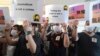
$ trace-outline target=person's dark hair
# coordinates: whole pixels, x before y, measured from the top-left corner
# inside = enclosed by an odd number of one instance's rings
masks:
[[[12,27],[16,27],[19,32],[20,32],[19,35],[24,34],[25,34],[24,29],[22,25],[15,25]]]
[[[64,10],[68,10],[68,9],[67,5],[64,5]]]
[[[89,26],[87,25],[90,25],[90,22],[87,20],[85,24],[85,25]]]
[[[35,14],[35,18],[37,16],[41,17],[37,14]]]
[[[40,20],[40,17],[39,14],[35,14],[34,17],[34,21],[39,21]],[[39,17],[39,18],[35,18],[38,17]]]

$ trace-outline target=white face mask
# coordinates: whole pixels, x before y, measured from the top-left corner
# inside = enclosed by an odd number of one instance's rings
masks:
[[[95,32],[93,32],[95,28],[96,27],[90,26],[86,26],[85,31],[90,32],[92,33],[88,35],[93,36],[95,35]]]
[[[37,26],[35,29],[35,31],[38,31],[39,30]]]
[[[86,26],[85,29],[87,32],[93,32],[94,28],[95,27],[90,26]]]
[[[16,36],[17,34],[17,30],[11,30],[11,34],[12,36]]]
[[[55,32],[61,32],[62,30],[63,29],[59,26],[53,26],[54,33]]]

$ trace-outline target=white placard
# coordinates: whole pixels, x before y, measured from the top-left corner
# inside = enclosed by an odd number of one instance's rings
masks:
[[[49,19],[49,23],[63,23],[68,21],[65,21],[69,18],[67,18],[68,14],[67,16],[67,10],[64,10],[64,5],[49,5],[45,6],[46,17],[50,18]]]
[[[37,13],[38,11],[38,1],[36,0],[14,0],[12,6],[13,4],[13,15],[14,19],[19,21],[20,20],[26,20],[26,19],[33,22],[34,20],[34,15],[39,13]],[[40,3],[40,5],[41,5],[41,4]]]

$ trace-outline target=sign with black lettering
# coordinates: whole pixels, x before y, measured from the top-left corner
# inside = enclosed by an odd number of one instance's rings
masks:
[[[66,6],[64,5],[47,5],[45,8],[46,15],[49,19],[49,23],[64,23],[67,18],[67,9],[68,9],[66,4]],[[65,14],[65,12],[66,12],[66,13]],[[65,16],[66,16],[66,17],[65,18]]]
[[[35,21],[34,16],[35,15],[37,14],[39,17],[38,11],[38,7],[37,9],[38,5],[37,6],[38,2],[37,0],[13,0],[13,6],[12,4],[13,8],[13,14],[14,20],[16,17],[16,20],[26,20],[26,19],[30,21]],[[39,20],[35,20],[38,22],[39,22]],[[41,4],[40,3],[40,5],[41,5]]]

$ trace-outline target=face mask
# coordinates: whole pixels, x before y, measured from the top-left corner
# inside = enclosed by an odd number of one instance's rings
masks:
[[[62,30],[63,29],[59,26],[53,26],[54,33],[55,32],[61,32]]]
[[[16,36],[17,34],[17,30],[11,30],[11,34],[12,36]]]
[[[39,30],[37,26],[35,29],[35,31],[38,31]]]
[[[89,32],[93,32],[94,28],[95,27],[90,26],[86,26],[85,29],[85,31]]]

